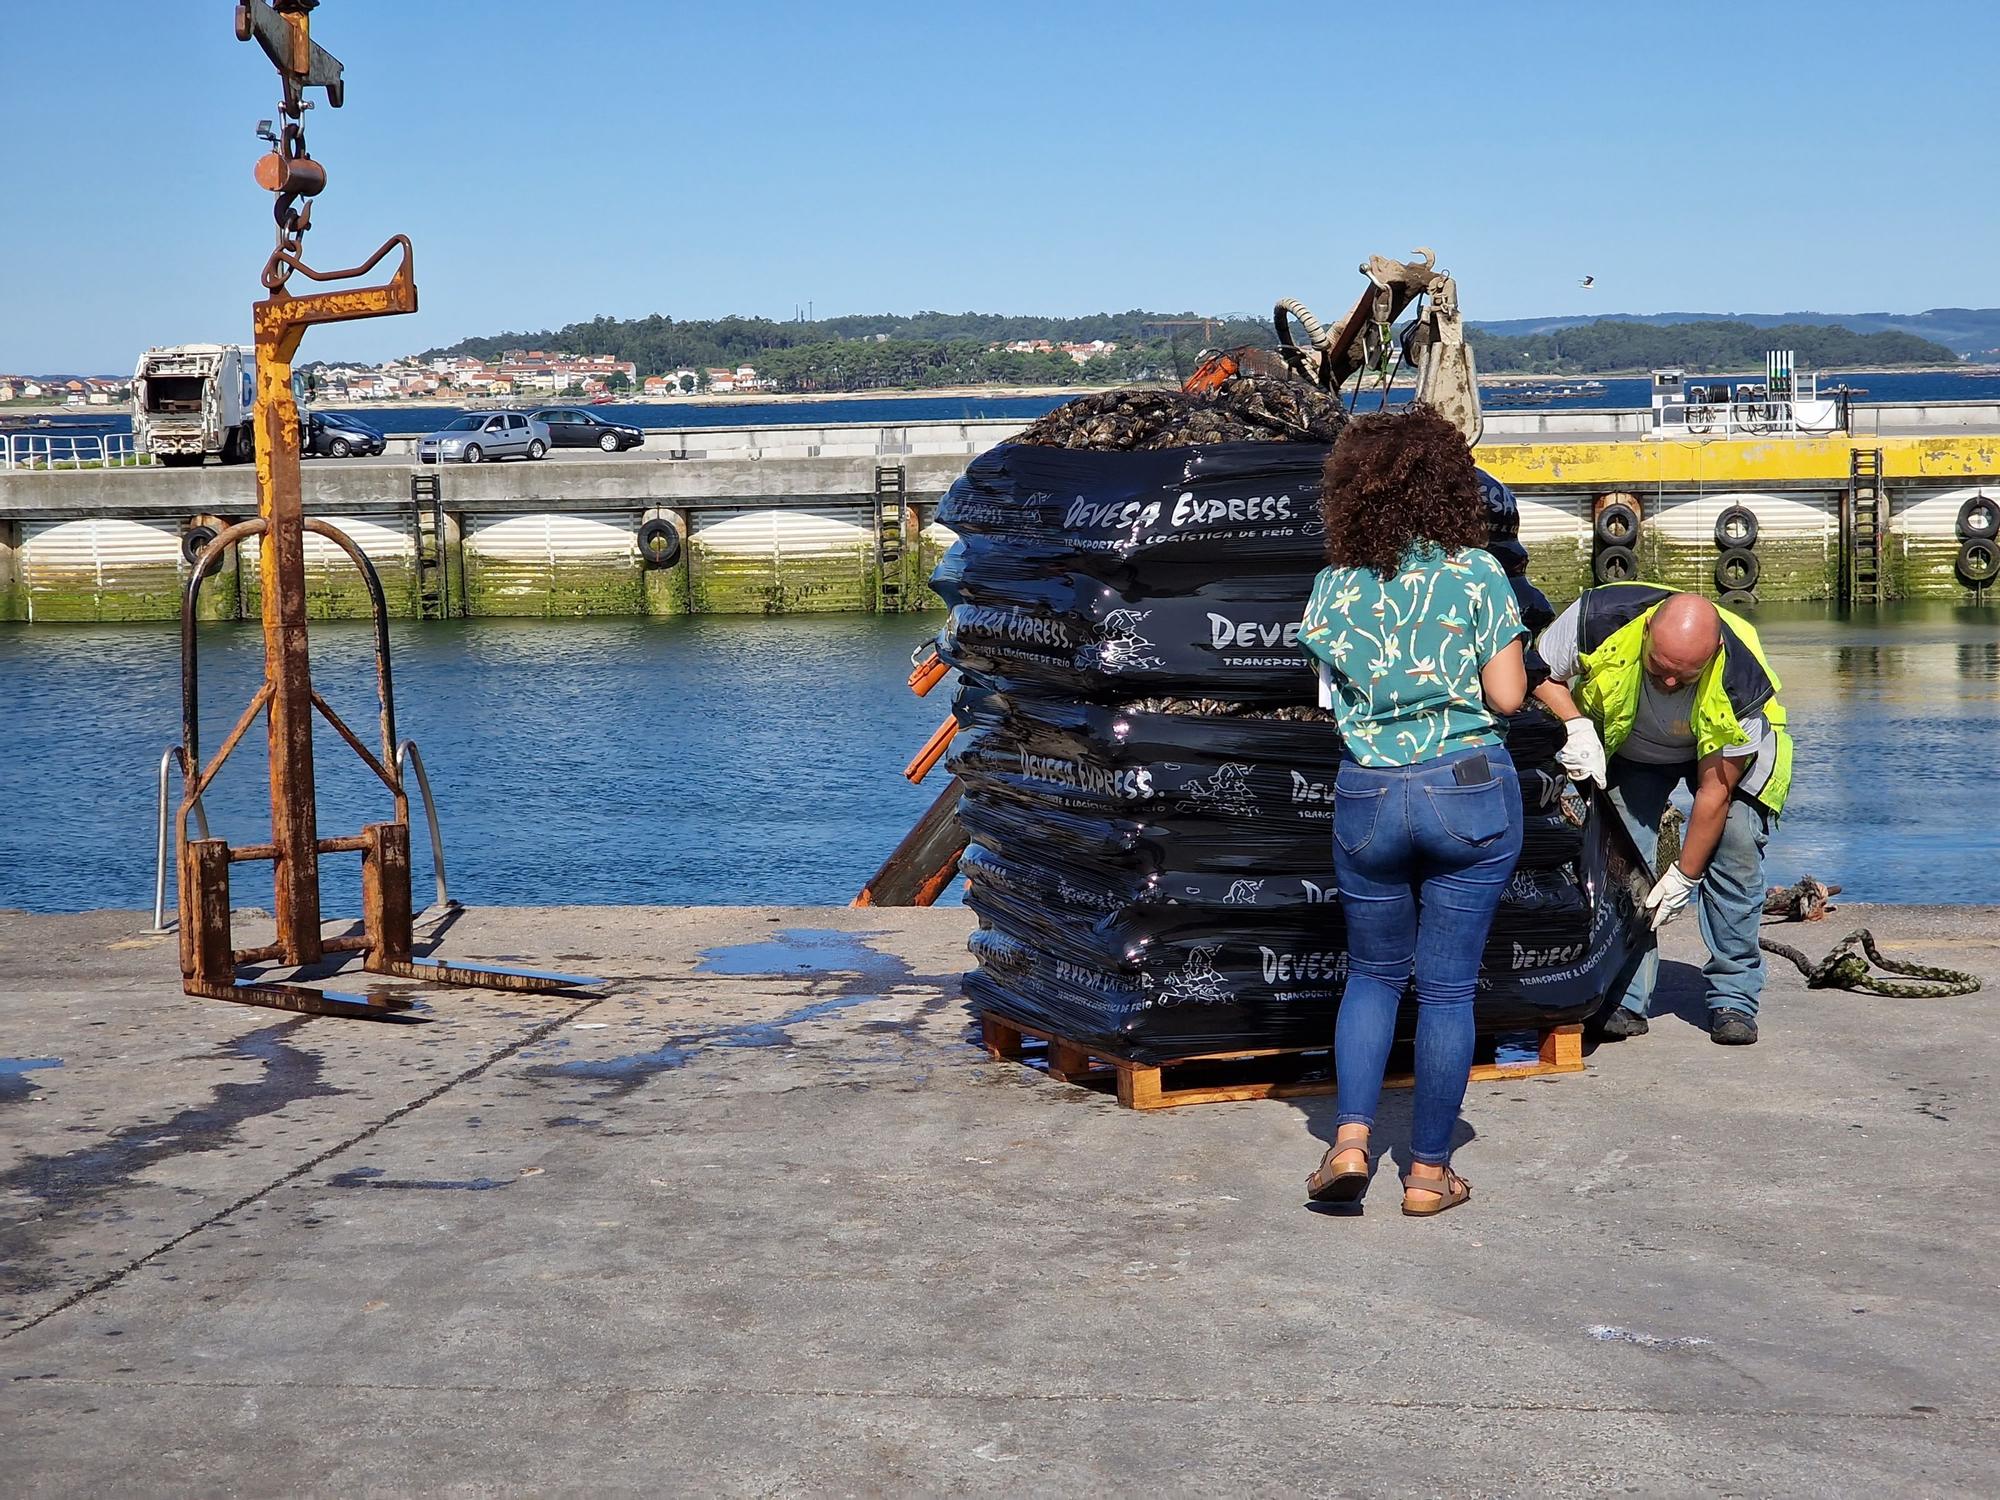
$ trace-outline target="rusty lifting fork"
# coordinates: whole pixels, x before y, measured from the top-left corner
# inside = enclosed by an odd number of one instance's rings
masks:
[[[410,1007],[401,996],[341,997],[303,986],[238,980],[237,966],[260,963],[308,966],[331,954],[360,953],[366,971],[391,977],[532,992],[570,990],[598,983],[584,976],[435,963],[414,958],[407,799],[397,750],[385,598],[375,569],[360,548],[334,525],[303,516],[298,420],[290,367],[306,329],[316,324],[409,313],[418,307],[410,241],[396,235],[360,265],[335,272],[315,272],[300,255],[311,212],[296,205],[324,188],[325,172],[306,155],[300,117],[305,87],[326,86],[331,103],[340,104],[340,63],[310,41],[308,16],[318,0],[249,0],[236,11],[239,39],[257,38],[285,78],[283,136],[262,132],[277,147],[258,166],[258,181],[277,195],[277,243],[262,276],[269,295],[253,307],[256,352],[255,443],[260,516],[225,528],[197,557],[183,597],[182,628],[184,785],[175,828],[180,894],[180,949],[186,992],[316,1014],[383,1019]],[[381,752],[374,754],[312,687],[308,646],[303,535],[310,530],[342,549],[358,567],[372,602]],[[200,760],[195,610],[200,585],[232,545],[257,535],[266,667],[263,683],[209,762]],[[187,837],[188,816],[261,712],[268,726],[271,841],[232,848],[223,839]],[[352,835],[320,838],[316,816],[311,722],[317,711],[390,791],[394,816]],[[251,860],[274,864],[275,943],[236,950],[230,932],[229,865]],[[363,933],[329,939],[322,935],[318,858],[337,851],[362,854]],[[285,286],[294,271],[319,284],[360,280],[398,248],[402,256],[387,283],[293,296]]]

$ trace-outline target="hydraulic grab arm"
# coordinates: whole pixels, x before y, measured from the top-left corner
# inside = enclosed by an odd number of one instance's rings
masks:
[[[1416,372],[1415,399],[1436,408],[1475,445],[1484,429],[1472,349],[1466,344],[1455,279],[1436,269],[1433,251],[1419,247],[1418,260],[1405,263],[1374,255],[1359,268],[1370,283],[1336,331],[1329,332],[1300,300],[1283,297],[1274,308],[1277,355],[1253,347],[1231,350],[1207,359],[1182,388],[1191,393],[1214,390],[1239,373],[1282,374],[1333,392],[1362,370],[1376,371],[1386,387],[1397,362],[1407,362]],[[1396,322],[1414,304],[1422,304],[1415,318],[1397,336]]]

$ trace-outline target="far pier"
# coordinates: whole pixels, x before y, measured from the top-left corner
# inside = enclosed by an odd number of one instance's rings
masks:
[[[924,581],[953,536],[931,514],[968,460],[1021,430],[1019,419],[650,429],[644,446],[620,457],[417,467],[412,434],[396,434],[380,460],[318,460],[303,469],[306,512],[337,522],[376,562],[395,613],[408,617],[555,617],[912,610],[938,607]],[[1967,505],[2000,492],[2000,403],[1855,405],[1841,435],[1650,436],[1651,411],[1489,411],[1479,461],[1517,492],[1534,575],[1553,599],[1567,599],[1604,569],[1610,543],[1626,545],[1640,574],[1711,594],[1726,593],[1717,521],[1735,506],[1754,516],[1752,595],[1769,600],[1994,599],[1993,579],[1979,577]],[[38,467],[20,444],[0,476],[0,619],[44,622],[173,619],[197,543],[256,509],[252,468]],[[307,561],[313,616],[357,619],[367,612],[359,575],[335,548],[310,540]],[[255,617],[254,540],[203,587],[202,615],[215,620]],[[1627,537],[1598,524],[1607,507],[1623,505],[1639,523]]]

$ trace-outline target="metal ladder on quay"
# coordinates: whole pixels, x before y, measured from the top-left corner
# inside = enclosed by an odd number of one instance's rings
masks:
[[[441,476],[435,472],[416,472],[410,476],[410,496],[418,594],[419,615],[425,620],[450,618],[451,613],[450,584],[446,555]]]
[[[876,465],[874,493],[875,518],[876,608],[879,613],[901,612],[903,606],[903,560],[905,548],[904,519],[907,502],[907,478],[905,466],[899,465]]]
[[[1884,546],[1887,505],[1882,483],[1882,450],[1856,448],[1851,455],[1845,534],[1846,550],[1842,575],[1843,604],[1883,603],[1885,585]]]

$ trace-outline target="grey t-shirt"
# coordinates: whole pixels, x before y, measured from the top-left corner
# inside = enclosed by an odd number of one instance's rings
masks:
[[[1672,692],[1661,691],[1644,674],[1632,729],[1616,754],[1638,763],[1676,765],[1695,760],[1696,742],[1689,723],[1695,690],[1693,683]],[[1535,649],[1549,669],[1551,680],[1567,684],[1581,671],[1578,644],[1580,601],[1572,603],[1545,629]],[[1743,745],[1724,748],[1723,755],[1734,758],[1756,755],[1770,733],[1763,715],[1754,715],[1740,724],[1747,737]]]

